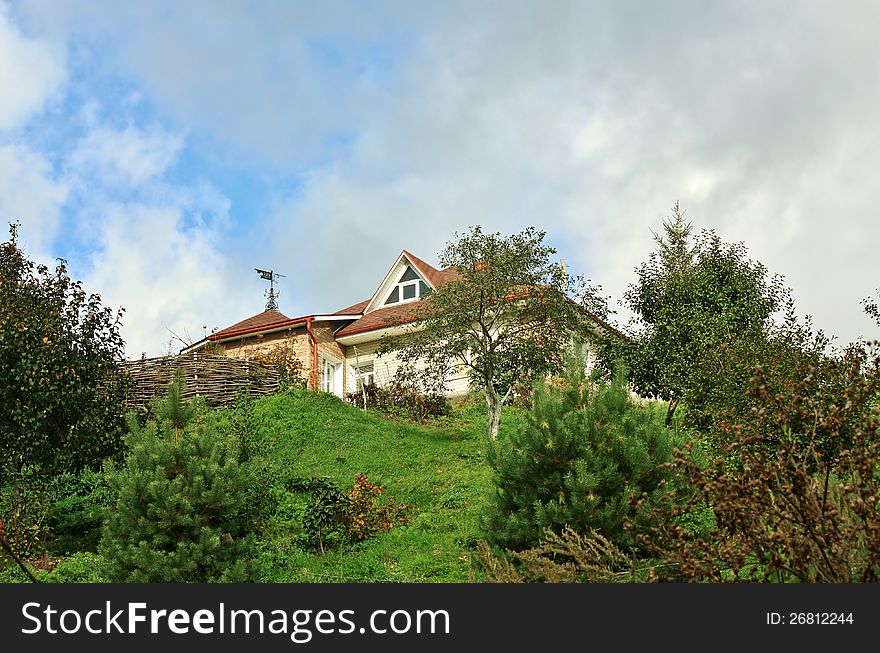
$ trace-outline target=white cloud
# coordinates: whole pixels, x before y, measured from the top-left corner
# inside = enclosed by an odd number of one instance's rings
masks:
[[[7,130],[21,126],[45,105],[47,100],[60,89],[65,77],[63,50],[44,40],[28,38],[12,23],[8,6],[0,1],[0,89],[3,89],[0,104],[0,130]]]
[[[69,157],[68,164],[80,176],[98,176],[105,184],[124,184],[130,186],[139,186],[162,175],[175,160],[183,144],[183,137],[159,129],[143,130],[131,126],[122,131],[97,126],[83,138]]]
[[[880,99],[880,64],[869,28],[879,16],[875,3],[854,4],[844,13],[824,5],[808,5],[795,14],[778,5],[733,3],[705,6],[696,12],[692,4],[543,5],[522,3],[506,8],[503,21],[492,9],[473,8],[434,17],[384,100],[363,107],[359,135],[349,153],[307,180],[305,187],[278,212],[279,251],[287,252],[289,269],[301,268],[315,297],[344,295],[353,301],[373,291],[363,277],[375,278],[402,246],[430,258],[456,230],[475,223],[510,233],[532,223],[549,231],[548,239],[563,249],[573,270],[594,278],[618,299],[653,245],[652,235],[678,198],[697,227],[715,228],[727,241],[745,241],[751,253],[794,287],[800,310],[814,315],[816,324],[846,341],[860,335],[880,335],[861,313],[859,300],[880,283],[879,238],[872,195],[880,180],[880,125],[875,118]],[[336,254],[347,246],[345,260],[370,274],[340,275]]]
[[[79,271],[87,288],[100,293],[105,305],[124,307],[122,332],[128,357],[165,354],[170,342],[174,352],[183,345],[177,338],[195,342],[204,335],[201,326],[223,326],[239,307],[242,283],[230,273],[233,258],[224,254],[221,248],[229,221],[229,200],[204,181],[188,185],[165,180],[167,170],[174,164],[184,143],[182,135],[157,129],[142,129],[132,126],[120,131],[101,124],[99,112],[91,111],[90,130],[65,157],[64,169],[78,195],[72,211],[91,252]]]
[[[205,213],[205,220],[194,224],[189,213],[198,207],[189,203],[197,198],[179,197],[179,201],[158,205],[108,203],[102,207],[101,231],[90,269],[84,276],[85,287],[99,291],[106,306],[124,306],[122,335],[126,342],[127,357],[139,357],[143,351],[149,356],[164,354],[173,334],[195,341],[203,337],[202,324],[210,332],[214,327],[226,325],[230,315],[236,314],[243,291],[248,290],[251,296],[259,291],[235,274],[219,246],[223,216]],[[182,344],[175,340],[172,351],[177,351]]]
[[[56,180],[47,158],[18,145],[0,145],[0,219],[4,233],[8,222],[21,221],[20,243],[33,258],[42,262],[52,261],[47,249],[56,235],[60,219],[60,212],[68,194],[66,183]]]
[[[804,311],[815,314],[817,324],[845,339],[878,333],[861,316],[857,301],[880,283],[874,197],[880,166],[880,89],[875,27],[880,19],[877,2],[851,2],[845,11],[824,3],[806,3],[793,13],[785,3],[694,2],[538,3],[407,5],[378,3],[367,11],[348,3],[317,11],[294,5],[207,4],[125,3],[94,11],[94,4],[28,2],[20,8],[34,30],[103,44],[103,69],[135,81],[147,97],[217,160],[240,156],[282,177],[304,172],[303,164],[324,163],[304,174],[295,194],[280,194],[269,231],[278,268],[286,274],[287,306],[301,312],[333,308],[364,297],[403,246],[430,260],[455,230],[477,223],[509,233],[535,223],[565,253],[572,270],[591,276],[618,298],[653,245],[652,234],[677,198],[697,225],[716,229],[728,241],[744,240],[753,256],[789,278]],[[175,147],[149,147],[144,133],[136,134],[141,145],[127,163],[111,158],[125,179],[158,179]],[[99,162],[114,147],[94,144],[86,158]],[[216,243],[213,248],[229,257],[239,250]],[[260,216],[252,216],[252,233],[264,229]]]

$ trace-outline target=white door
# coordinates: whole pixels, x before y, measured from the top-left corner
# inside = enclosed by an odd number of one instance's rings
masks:
[[[336,394],[338,396],[342,396],[342,374],[341,363],[328,357],[322,357],[321,378],[321,389],[325,392]]]

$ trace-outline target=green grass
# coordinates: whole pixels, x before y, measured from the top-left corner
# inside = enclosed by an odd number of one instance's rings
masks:
[[[292,390],[255,400],[254,407],[256,430],[251,443],[266,485],[272,488],[271,517],[258,524],[258,580],[264,582],[466,582],[472,578],[470,559],[480,535],[478,520],[484,503],[492,490],[491,471],[486,461],[486,413],[484,405],[455,409],[452,416],[422,424],[362,411],[329,394]],[[297,540],[306,498],[285,489],[290,480],[306,477],[329,477],[341,488],[348,490],[361,472],[386,489],[384,496],[409,505],[408,522],[360,543],[327,550],[324,554],[302,549]],[[102,557],[91,551],[51,551],[53,565],[34,569],[44,582],[102,582]],[[523,411],[505,408],[501,437],[525,417]],[[0,582],[27,582],[15,565],[0,565]],[[206,417],[222,428],[229,428],[232,411],[221,411]]]
[[[286,479],[314,476],[330,476],[340,487],[350,487],[359,473],[366,473],[371,481],[385,487],[386,495],[410,506],[409,523],[358,544],[322,554],[304,551],[294,545],[282,518],[262,535],[260,563],[264,582],[466,582],[469,578],[470,556],[479,537],[478,516],[491,487],[491,471],[485,461],[485,408],[456,408],[453,417],[422,425],[402,420],[392,420],[348,406],[334,396],[306,391],[293,391],[258,400],[255,407],[260,432],[258,447],[265,460],[273,483],[282,484]],[[520,412],[509,410],[502,421],[504,432],[523,418]]]

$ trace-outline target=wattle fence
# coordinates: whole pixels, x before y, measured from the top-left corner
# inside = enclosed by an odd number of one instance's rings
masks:
[[[238,391],[246,391],[253,395],[268,395],[278,391],[282,376],[277,368],[256,362],[219,355],[196,353],[180,356],[168,356],[126,361],[121,366],[133,383],[128,395],[128,404],[132,406],[147,405],[155,397],[164,395],[174,378],[175,371],[180,370],[184,384],[183,398],[188,400],[197,397],[203,397],[213,408],[233,405]]]

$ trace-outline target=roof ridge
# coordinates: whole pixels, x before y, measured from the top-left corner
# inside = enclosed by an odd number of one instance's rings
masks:
[[[213,339],[228,333],[234,333],[249,328],[268,326],[288,321],[292,319],[275,309],[268,309],[251,316],[209,335]]]

